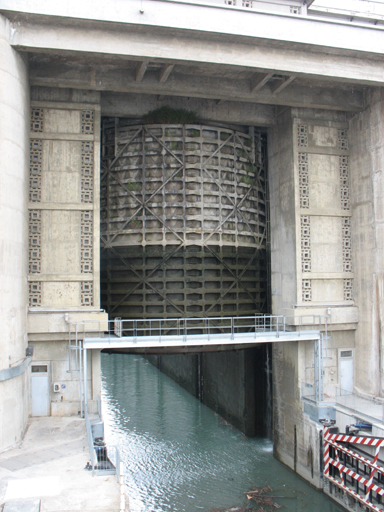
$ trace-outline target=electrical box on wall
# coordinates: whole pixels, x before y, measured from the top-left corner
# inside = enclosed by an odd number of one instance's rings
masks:
[[[53,392],[56,393],[60,392],[60,384],[58,383],[54,383],[53,386]]]

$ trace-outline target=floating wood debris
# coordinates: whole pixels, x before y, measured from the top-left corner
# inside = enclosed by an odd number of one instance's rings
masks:
[[[266,512],[269,510],[277,510],[285,507],[275,502],[275,499],[294,499],[295,497],[286,496],[282,495],[274,495],[266,494],[273,490],[267,485],[262,488],[257,488],[244,493],[248,500],[252,500],[262,507],[258,509],[257,508],[257,512]]]
[[[276,503],[275,499],[296,499],[296,496],[276,495],[266,494],[272,492],[271,486],[267,485],[262,488],[260,487],[255,487],[251,490],[243,493],[249,501],[254,501],[258,505],[258,509],[253,506],[234,506],[227,508],[213,507],[206,512],[272,512],[284,508],[283,505]]]

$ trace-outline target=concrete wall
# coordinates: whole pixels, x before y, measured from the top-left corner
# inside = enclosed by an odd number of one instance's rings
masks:
[[[260,347],[243,350],[228,351],[202,354],[201,374],[202,382],[201,401],[222,416],[247,436],[266,436],[265,416],[267,407],[265,361],[265,346]]]
[[[29,91],[27,59],[16,52],[9,44],[10,27],[7,20],[0,14],[0,152],[1,156],[0,177],[0,315],[2,321],[0,347],[0,371],[20,365],[24,361],[27,342],[26,324],[27,316],[27,214],[27,194],[29,147]],[[28,382],[26,370],[23,374],[0,383],[0,451],[9,447],[21,439],[27,424],[28,416]]]
[[[200,396],[200,359],[200,355],[196,354],[174,354],[176,355],[158,356],[148,356],[148,360],[164,373],[198,399]]]
[[[358,297],[354,297],[353,234],[350,181],[351,166],[348,141],[348,124],[344,113],[297,109],[288,109],[278,115],[276,124],[269,132],[269,165],[271,224],[272,313],[289,315],[288,322],[295,325],[299,316],[303,316],[303,324],[314,329],[314,315],[328,316],[333,332],[325,341],[323,378],[325,395],[335,396],[337,386],[341,386],[339,367],[339,351],[343,348],[353,349],[355,345],[355,332],[358,320]],[[302,396],[314,397],[316,382],[314,368],[314,343],[293,342],[273,347],[274,445],[275,456],[315,485],[320,486],[319,439],[320,425],[304,412]],[[320,324],[325,332],[323,319]]]
[[[356,333],[355,383],[356,390],[372,396],[384,397],[384,356],[383,349],[384,293],[384,143],[384,97],[381,88],[367,93],[367,108],[350,119],[351,189],[353,263],[355,276],[354,285],[354,295],[359,308],[359,323]]]
[[[277,116],[276,123],[268,134],[268,165],[270,204],[271,242],[272,279],[271,283],[272,297],[272,311],[284,314],[296,303],[297,290],[296,271],[296,218],[295,195],[294,162],[293,133],[293,126],[290,109],[287,109]]]
[[[48,88],[32,89],[31,106],[31,140],[29,194],[29,300],[28,331],[30,344],[36,348],[32,364],[47,362],[49,370],[50,396],[50,414],[55,415],[78,414],[80,407],[80,394],[78,362],[74,351],[70,360],[67,352],[69,323],[87,320],[96,322],[90,327],[96,332],[104,329],[103,321],[108,317],[100,310],[99,273],[99,240],[100,226],[99,199],[100,149],[100,117],[99,96],[98,92]],[[88,368],[88,399],[92,407],[96,407],[97,396],[100,392],[100,374],[99,353],[89,353]],[[53,393],[53,383],[59,383],[60,393]]]
[[[267,413],[268,407],[268,402],[272,397],[267,397],[267,375],[265,366],[266,354],[266,346],[262,346],[252,349],[215,352],[209,353],[148,356],[149,361],[206,405],[248,436],[264,436],[269,434]]]
[[[48,366],[48,378],[50,383],[58,383],[60,386],[60,392],[54,392],[52,384],[49,389],[49,413],[53,416],[63,416],[76,415],[80,414],[81,408],[79,400],[79,376],[78,372],[68,372],[68,340],[54,342],[40,341],[30,342],[34,348],[34,356],[32,364],[43,364]],[[100,351],[96,350],[88,351],[87,362],[87,394],[91,409],[96,412],[97,408],[96,404],[101,387],[100,374]]]

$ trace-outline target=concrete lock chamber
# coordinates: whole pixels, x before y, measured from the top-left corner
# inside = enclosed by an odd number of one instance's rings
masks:
[[[101,303],[112,318],[156,318],[199,317],[252,315],[267,312],[266,211],[266,140],[261,133],[253,129],[235,131],[228,128],[198,125],[131,125],[127,119],[104,119],[102,127],[101,190]]]

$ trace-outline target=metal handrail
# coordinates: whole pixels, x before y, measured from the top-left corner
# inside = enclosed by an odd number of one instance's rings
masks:
[[[306,315],[296,316],[274,315],[254,315],[252,316],[230,317],[173,318],[131,319],[118,318],[107,321],[86,321],[69,324],[70,333],[75,332],[77,340],[81,329],[83,337],[93,336],[95,332],[103,332],[105,337],[120,337],[129,336],[137,339],[143,336],[156,336],[161,340],[161,336],[171,336],[182,337],[185,342],[188,336],[192,336],[198,333],[210,336],[216,332],[229,335],[232,340],[236,334],[243,333],[255,334],[265,332],[274,332],[278,338],[281,333],[296,332],[300,335],[304,331],[312,327],[316,330],[327,332],[328,315]]]

